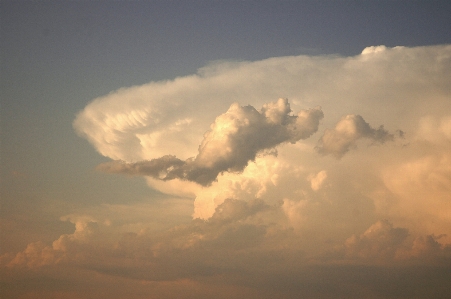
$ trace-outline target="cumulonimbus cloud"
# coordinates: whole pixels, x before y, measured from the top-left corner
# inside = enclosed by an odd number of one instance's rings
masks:
[[[406,219],[407,211],[418,211],[408,216],[412,223],[418,223],[419,216],[424,216],[425,223],[435,223],[433,229],[422,224],[421,234],[448,233],[442,227],[449,227],[447,197],[450,184],[448,178],[449,168],[450,112],[451,44],[422,47],[368,47],[358,55],[346,57],[336,55],[275,57],[259,61],[210,63],[194,74],[165,81],[152,82],[139,86],[125,87],[95,99],[79,112],[73,125],[79,135],[87,139],[99,153],[112,160],[121,161],[100,166],[110,171],[141,175],[152,172],[146,179],[150,187],[166,194],[194,198],[194,217],[209,218],[225,198],[264,198],[269,202],[275,202],[282,197],[298,203],[300,195],[314,190],[313,198],[335,189],[334,194],[347,194],[346,198],[360,197],[361,191],[353,191],[354,185],[344,185],[339,176],[348,182],[358,181],[365,186],[380,213],[387,214],[389,219]],[[305,107],[321,106],[327,117],[321,121],[321,126],[332,129],[317,143],[318,138],[309,138],[300,144],[279,146],[277,159],[269,155],[255,158],[257,163],[249,162],[243,173],[223,171],[208,189],[187,180],[169,179],[187,177],[200,180],[192,170],[202,171],[206,182],[215,176],[221,161],[209,159],[214,164],[210,169],[194,163],[195,158],[207,157],[207,149],[201,156],[199,147],[210,124],[234,102],[244,105],[249,104],[257,108],[282,96],[290,99],[291,110],[298,111]],[[395,128],[406,132],[405,146],[379,146],[360,150],[359,154],[334,164],[327,159],[319,159],[317,152],[310,150],[315,147],[325,155],[340,157],[365,142],[372,144],[388,143],[396,139]],[[353,115],[347,124],[360,129],[349,135],[336,131],[336,123],[344,115]],[[384,174],[380,180],[366,179],[370,172]],[[312,174],[327,173],[327,177],[321,185],[320,175],[314,181]],[[307,212],[298,207],[296,217],[305,217]],[[323,217],[330,220],[335,207]],[[399,200],[388,200],[389,196],[397,196]],[[361,207],[355,207],[357,213],[363,213]],[[352,165],[366,165],[356,170]],[[368,204],[365,209],[369,213],[372,206]],[[386,187],[393,194],[387,196]],[[378,182],[384,182],[384,187],[378,186]],[[364,116],[360,122],[356,115]],[[348,203],[344,201],[342,213]],[[302,186],[301,181],[311,184]],[[427,192],[428,200],[422,198]]]
[[[323,155],[327,155],[331,154],[337,158],[341,158],[345,154],[352,148],[356,146],[356,142],[360,139],[364,138],[372,140],[373,142],[382,144],[388,141],[394,140],[395,135],[385,130],[383,125],[376,129],[371,127],[360,115],[355,115],[354,114],[343,116],[333,129],[326,129],[323,135],[318,142],[316,148],[317,152]],[[399,135],[402,136],[403,132],[399,130]]]
[[[254,62],[232,62],[212,63],[200,69],[194,74],[165,81],[154,81],[140,86],[124,87],[95,99],[78,113],[73,125],[78,134],[89,141],[100,154],[111,159],[132,162],[155,159],[168,154],[174,155],[183,160],[197,155],[197,148],[208,125],[234,102],[260,107],[265,103],[281,97],[289,98],[292,108],[297,111],[303,107],[321,106],[328,116],[323,125],[331,126],[330,121],[351,113],[363,115],[365,119],[371,115],[373,119],[384,119],[384,125],[388,128],[401,128],[407,132],[415,125],[417,116],[432,115],[443,116],[449,106],[449,88],[451,45],[424,47],[386,47],[382,46],[365,48],[360,55],[345,57],[335,55],[325,56],[302,56],[276,57]]]
[[[192,181],[205,186],[209,185],[217,178],[218,174],[225,171],[238,172],[243,170],[249,162],[254,160],[258,152],[267,149],[273,148],[282,143],[289,142],[293,143],[309,137],[318,130],[319,122],[324,116],[322,110],[318,107],[307,110],[302,110],[296,115],[292,115],[290,105],[287,99],[282,99],[264,104],[260,111],[251,106],[241,106],[237,103],[232,104],[227,112],[217,117],[209,131],[205,133],[204,138],[199,147],[197,156],[184,161],[172,155],[166,155],[155,159],[130,163],[119,161],[113,161],[99,165],[98,169],[108,172],[150,176],[157,179],[166,180],[178,179]]]

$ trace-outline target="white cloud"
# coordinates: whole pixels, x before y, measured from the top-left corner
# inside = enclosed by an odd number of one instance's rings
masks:
[[[323,135],[320,139],[316,148],[319,153],[325,155],[331,154],[338,158],[340,158],[352,148],[356,148],[356,144],[359,139],[366,138],[378,143],[384,144],[387,141],[393,141],[394,135],[385,130],[382,124],[377,130],[373,128],[359,115],[346,115],[337,123],[334,129],[326,129]]]
[[[449,155],[451,96],[451,45],[412,48],[376,46],[363,49],[362,54],[351,57],[327,56],[300,56],[272,58],[254,62],[223,62],[204,67],[195,75],[122,89],[93,101],[75,118],[74,127],[93,144],[99,152],[116,161],[100,166],[108,171],[150,175],[147,179],[149,186],[165,193],[194,199],[194,218],[208,219],[226,199],[246,200],[261,199],[270,204],[285,202],[284,211],[290,222],[299,232],[323,230],[323,239],[341,237],[356,229],[362,229],[372,221],[388,217],[419,235],[450,234],[447,201],[450,160]],[[301,125],[308,130],[306,134],[293,135],[293,125],[300,119],[312,120]],[[305,139],[318,128],[323,137]],[[333,160],[321,156],[316,152],[340,158],[347,154],[345,159]],[[318,123],[322,115],[320,110],[304,110],[320,105],[325,117]],[[277,151],[266,155],[264,151],[277,145]],[[290,104],[285,100],[273,101],[279,97],[289,98]],[[340,231],[332,226],[334,222],[339,223]],[[366,146],[383,142],[384,146]],[[294,145],[289,142],[304,139]],[[291,110],[302,113],[292,115]],[[203,184],[199,186],[189,180]]]
[[[223,63],[205,67],[196,75],[122,89],[95,100],[78,115],[74,125],[79,133],[87,138],[101,154],[114,160],[123,160],[125,164],[111,163],[110,167],[153,176],[147,178],[148,186],[174,196],[142,203],[106,204],[75,212],[63,219],[74,224],[74,231],[57,237],[54,242],[32,242],[21,251],[5,254],[0,259],[4,271],[32,268],[38,273],[63,273],[73,267],[88,274],[86,279],[106,279],[124,277],[130,284],[151,286],[161,294],[172,292],[174,298],[191,297],[182,291],[188,286],[202,292],[204,298],[223,289],[240,297],[272,298],[281,293],[294,297],[349,298],[358,291],[364,298],[387,298],[396,293],[380,287],[380,281],[398,291],[397,277],[416,277],[402,290],[407,298],[422,290],[420,281],[431,277],[445,287],[451,256],[451,201],[450,113],[451,109],[451,46],[416,47],[369,47],[354,57],[322,56],[279,57],[255,62]],[[203,186],[170,172],[189,164],[215,170]],[[305,115],[307,120],[302,126],[307,134],[294,134],[293,126]],[[320,110],[304,110],[319,105],[325,116],[319,124]],[[306,138],[317,129],[323,137]],[[442,288],[436,292],[447,295],[448,287]],[[396,138],[397,130],[402,130],[403,138]],[[281,97],[290,99],[290,106],[286,100],[273,101]],[[170,173],[174,179],[163,181]],[[324,155],[318,154],[316,145]]]
[[[401,248],[401,244],[405,241],[408,236],[408,230],[404,228],[395,228],[389,221],[383,220],[385,221],[379,221],[371,226],[362,234],[360,236],[354,235],[345,241],[345,253],[348,258],[356,258],[365,260],[369,259],[381,262],[393,261],[396,256],[397,251]]]
[[[258,157],[254,162],[249,163],[242,173],[224,173],[219,176],[217,181],[213,182],[211,186],[207,188],[203,188],[197,191],[194,204],[194,212],[193,216],[196,218],[208,219],[213,215],[216,207],[221,204],[227,199],[239,199],[249,201],[256,199],[264,199],[270,203],[274,203],[268,193],[272,189],[277,188],[282,172],[288,170],[288,165],[286,165],[276,157],[272,155]]]
[[[352,114],[361,115],[370,123],[379,123],[392,130],[405,129],[420,114],[442,114],[448,106],[450,65],[449,58],[450,46],[412,48],[397,47],[350,57],[324,56],[312,57],[304,56],[272,58],[255,62],[223,63],[205,67],[196,75],[177,78],[171,81],[152,82],[145,85],[121,89],[93,101],[76,118],[74,126],[79,134],[87,138],[101,154],[116,160],[123,160],[129,162],[154,159],[169,154],[184,160],[195,155],[203,134],[216,116],[222,114],[233,102],[259,107],[280,97],[289,98],[296,110],[307,107],[321,106],[326,116],[325,125],[336,122],[342,115]]]
[[[387,48],[383,45],[379,46],[373,46],[367,47],[363,50],[361,54],[364,55],[372,54],[385,51]]]
[[[117,161],[101,164],[98,169],[108,172],[150,176],[157,179],[166,180],[178,179],[192,181],[205,186],[210,185],[221,172],[240,172],[247,166],[249,161],[254,161],[258,153],[264,150],[268,150],[287,142],[295,143],[301,139],[306,139],[318,130],[319,122],[324,116],[320,108],[302,110],[296,115],[290,115],[291,109],[287,99],[279,99],[278,101],[264,104],[260,112],[250,105],[243,107],[236,103],[232,104],[227,112],[217,117],[210,130],[205,133],[203,141],[199,146],[198,156],[182,161],[174,156],[168,155],[148,161],[143,161],[132,163]]]
[[[416,136],[418,140],[425,140],[429,142],[436,143],[442,143],[451,141],[451,115],[447,115],[440,118],[435,117],[430,115],[427,115],[420,118],[419,122],[418,129]]]
[[[327,178],[327,171],[323,170],[314,175],[310,176],[309,179],[311,183],[311,186],[312,190],[316,191],[320,189],[324,182]]]
[[[350,262],[363,263],[368,264],[391,265],[395,264],[404,265],[409,263],[414,264],[419,264],[440,265],[451,260],[451,243],[446,243],[440,242],[444,235],[437,236],[433,235],[410,237],[410,233],[408,229],[400,227],[394,227],[392,223],[386,220],[380,220],[373,224],[363,233],[359,235],[353,235],[346,240],[342,249],[343,258]]]

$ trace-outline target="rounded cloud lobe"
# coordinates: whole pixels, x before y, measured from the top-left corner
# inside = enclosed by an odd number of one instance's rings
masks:
[[[450,105],[451,45],[426,47],[368,47],[355,57],[323,56],[300,56],[272,58],[254,62],[226,62],[209,65],[194,75],[122,89],[95,100],[76,116],[74,126],[78,133],[87,138],[101,154],[114,160],[98,166],[101,171],[146,176],[149,186],[168,194],[194,198],[194,217],[207,219],[213,216],[216,208],[228,198],[252,200],[256,198],[280,204],[295,225],[320,225],[312,215],[338,220],[350,209],[353,214],[370,213],[372,222],[389,217],[424,235],[445,233],[449,219],[445,216],[450,206],[444,199],[451,183],[446,177],[449,167]],[[440,172],[425,176],[431,168],[423,167],[424,161],[441,161]],[[410,164],[423,171],[410,181],[403,174]],[[426,208],[420,194],[429,194],[431,204]],[[430,224],[421,228],[413,219],[420,217]],[[308,138],[318,130],[322,135],[319,139]],[[334,163],[321,157],[328,155],[338,159]],[[336,215],[330,216],[334,208],[340,210]],[[413,182],[428,177],[420,184]],[[329,209],[330,202],[338,205]],[[283,99],[273,100],[282,96],[290,100]],[[407,190],[417,190],[414,195]]]
[[[253,106],[241,106],[236,103],[232,104],[227,112],[217,117],[215,121],[211,126],[211,130],[204,134],[204,138],[199,147],[199,152],[197,156],[183,161],[173,156],[168,155],[155,159],[133,163],[127,163],[119,161],[110,162],[100,165],[98,169],[108,172],[150,176],[157,179],[166,180],[178,179],[192,181],[205,186],[209,185],[217,178],[218,174],[225,171],[240,172],[247,166],[249,161],[254,161],[257,154],[263,150],[273,148],[283,143],[288,142],[294,143],[301,139],[306,139],[318,130],[319,122],[323,117],[323,113],[320,108],[316,108],[308,110],[302,110],[296,115],[290,115],[291,109],[287,99],[279,99],[278,101],[265,104],[259,113]]]
[[[352,148],[355,148],[358,140],[364,138],[369,139],[377,143],[383,144],[387,141],[394,141],[394,135],[385,130],[382,124],[377,130],[373,128],[359,115],[345,115],[336,125],[334,129],[326,129],[323,135],[318,142],[316,149],[320,154],[325,155],[331,154],[337,158],[341,158],[345,154]],[[402,136],[403,132],[399,130],[399,135]]]
[[[121,205],[106,204],[77,211],[61,219],[73,223],[73,233],[63,234],[52,243],[32,242],[20,252],[6,254],[0,257],[0,270],[10,276],[32,268],[38,276],[45,272],[59,274],[73,267],[87,274],[88,279],[122,279],[150,287],[155,297],[176,298],[210,298],[226,289],[228,298],[350,298],[358,296],[364,298],[448,298],[451,254],[451,153],[451,45],[425,47],[370,47],[354,57],[324,56],[279,57],[253,62],[226,63],[207,66],[195,75],[118,90],[93,101],[76,118],[74,125],[78,133],[88,139],[99,153],[113,160],[98,167],[105,171],[145,176],[149,186],[168,194],[165,200],[149,199],[148,206],[126,200]],[[154,205],[171,202],[175,204],[157,210]],[[185,204],[183,212],[176,212],[181,201]],[[157,222],[165,225],[156,229]]]

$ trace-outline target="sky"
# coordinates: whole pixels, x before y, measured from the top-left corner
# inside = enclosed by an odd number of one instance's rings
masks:
[[[1,62],[0,151],[0,298],[449,298],[451,273],[451,79],[451,2],[445,1],[0,1]]]

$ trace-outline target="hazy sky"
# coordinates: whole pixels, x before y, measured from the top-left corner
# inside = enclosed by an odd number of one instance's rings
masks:
[[[1,120],[0,298],[449,298],[451,274],[451,3],[447,1],[13,1],[0,3],[1,55]]]

